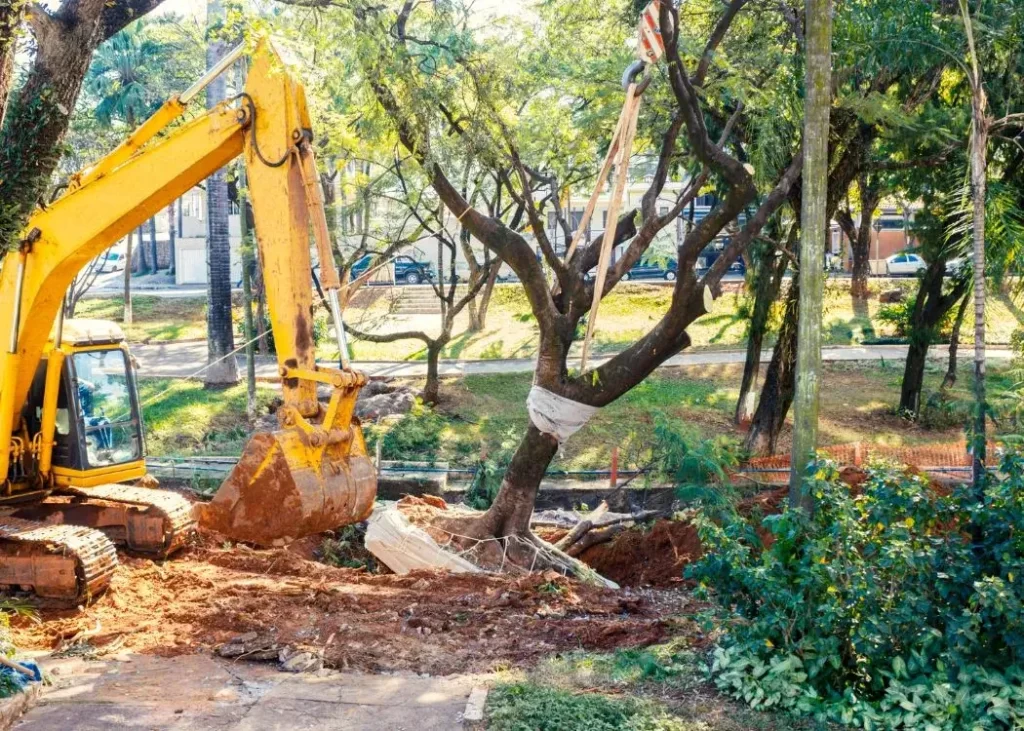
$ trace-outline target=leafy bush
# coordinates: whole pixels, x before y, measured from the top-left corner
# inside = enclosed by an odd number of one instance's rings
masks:
[[[900,338],[910,337],[912,333],[911,321],[916,303],[916,294],[907,297],[902,301],[882,306],[876,316],[879,321],[892,327],[896,336]],[[955,308],[951,308],[945,314],[929,337],[934,342],[949,342],[955,317]]]
[[[441,437],[446,425],[445,419],[418,399],[411,411],[401,419],[391,424],[382,426],[372,425],[368,429],[368,444],[374,448],[377,439],[381,440],[381,457],[386,460],[414,460],[419,459],[433,464],[441,447]]]
[[[734,496],[725,471],[737,465],[740,457],[740,445],[731,437],[722,435],[709,438],[683,424],[679,420],[659,412],[654,414],[655,425],[652,452],[655,458],[653,472],[658,481],[671,483],[677,487],[677,495],[682,502],[693,505],[702,505],[709,509],[730,509]]]
[[[808,479],[818,509],[812,517],[791,509],[762,520],[770,540],[762,540],[755,526],[736,515],[719,524],[704,516],[697,519],[706,555],[687,571],[736,618],[714,656],[712,674],[719,688],[757,708],[777,708],[869,729],[1019,729],[1024,721],[1024,557],[1024,457],[1009,454],[979,504],[965,489],[938,495],[924,479],[882,466],[873,467],[858,496],[839,480],[835,465],[819,463]]]

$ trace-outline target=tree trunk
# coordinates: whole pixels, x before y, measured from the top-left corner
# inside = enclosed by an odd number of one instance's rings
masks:
[[[530,522],[538,490],[548,466],[558,451],[558,444],[555,438],[541,432],[531,423],[516,450],[503,479],[499,493],[483,518],[482,527],[486,535],[501,537],[529,532]]]
[[[752,416],[753,409],[747,403],[761,364],[761,354],[771,307],[779,295],[788,261],[787,257],[775,257],[776,249],[772,247],[762,258],[757,270],[754,306],[749,330],[747,334],[747,347],[743,373],[733,421],[737,424],[743,424],[748,422]],[[799,229],[792,225],[786,246],[791,250]]]
[[[2,129],[4,116],[10,91],[14,77],[14,61],[16,55],[19,35],[18,30],[28,3],[26,0],[10,0],[0,5],[0,129]]]
[[[959,4],[967,36],[971,69],[970,80],[972,95],[972,121],[970,147],[970,173],[973,216],[972,227],[975,320],[974,371],[976,401],[972,440],[972,484],[979,503],[984,500],[986,434],[986,397],[985,376],[986,364],[985,341],[985,204],[987,181],[987,142],[989,131],[989,121],[987,115],[987,103],[980,66],[974,42],[972,19],[966,0],[960,0]]]
[[[942,292],[945,264],[941,258],[929,264],[922,277],[911,318],[909,334],[909,346],[901,388],[901,396],[898,411],[915,420],[920,414],[920,407],[928,349],[931,343],[935,341],[937,334],[936,330],[946,311],[942,306]]]
[[[148,265],[146,255],[146,248],[144,242],[144,236],[143,227],[139,226],[136,230],[137,242],[135,267],[133,271],[138,274],[143,275],[148,273]]]
[[[945,391],[955,385],[957,378],[957,357],[962,325],[969,300],[969,296],[964,296],[960,301],[951,334],[947,371],[940,387]]]
[[[183,236],[183,199],[179,198],[177,201],[177,232],[178,236]]]
[[[219,386],[237,383],[239,376],[235,358],[229,354],[234,350],[231,299],[231,253],[229,233],[229,218],[230,208],[226,175],[222,168],[207,179],[207,225],[208,301],[207,320],[208,366],[203,380],[206,386]],[[207,86],[207,107],[212,108],[226,97],[226,81],[223,74]],[[211,0],[208,4],[208,31],[223,21],[223,10],[219,0]],[[207,67],[212,68],[224,54],[224,44],[220,41],[209,41],[207,49]]]
[[[155,274],[159,269],[158,253],[156,235],[156,222],[155,217],[151,217],[149,221],[149,238],[151,257],[150,256],[152,272]]]
[[[432,406],[437,404],[439,400],[439,359],[445,343],[438,340],[432,340],[428,343],[427,350],[427,369],[426,380],[423,393],[423,402]]]
[[[785,306],[784,318],[765,377],[759,401],[746,438],[745,447],[750,454],[756,456],[771,455],[776,452],[778,440],[794,396],[800,281],[798,275],[792,279]]]
[[[126,255],[124,265],[124,277],[123,308],[122,323],[129,326],[133,324],[133,319],[131,293],[132,255],[132,234],[126,235]]]
[[[804,478],[809,460],[813,458],[817,443],[819,394],[821,362],[821,310],[824,282],[824,233],[828,225],[828,143],[831,94],[831,0],[808,0],[806,6],[806,95],[804,111],[804,168],[801,217],[802,227],[800,259],[801,278],[797,352],[796,388],[794,396],[794,432],[791,465],[790,505],[813,512],[813,496],[804,489]]]
[[[859,177],[861,209],[861,220],[856,232],[856,239],[851,241],[852,266],[851,295],[854,301],[855,308],[869,298],[868,282],[870,274],[870,251],[873,215],[880,201],[879,185],[866,172]]]
[[[60,143],[66,131],[94,51],[98,44],[159,4],[161,0],[82,0],[64,2],[51,14],[43,4],[29,4],[15,0],[3,13],[8,15],[4,25],[0,27],[0,37],[10,38],[6,31],[17,28],[15,18],[26,12],[35,40],[35,52],[21,88],[8,96],[0,137],[0,244],[0,254],[16,248],[28,218],[47,189],[62,153]],[[10,69],[9,51],[0,51],[0,77]]]
[[[176,242],[177,238],[175,226],[176,226],[175,215],[175,203],[173,200],[169,205],[167,210],[168,218],[169,242],[169,268],[168,273],[173,277],[176,273]]]

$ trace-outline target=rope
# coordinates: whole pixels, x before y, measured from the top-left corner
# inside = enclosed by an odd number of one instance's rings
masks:
[[[190,374],[183,377],[175,377],[175,381],[193,379],[213,366],[221,362],[234,355],[259,339],[261,335],[260,333],[225,355],[215,360],[208,363],[204,366]],[[175,384],[152,396],[140,402],[139,408],[146,406],[161,398],[169,393],[175,388]]]

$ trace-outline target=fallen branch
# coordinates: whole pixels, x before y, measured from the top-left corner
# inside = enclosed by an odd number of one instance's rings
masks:
[[[601,544],[612,540],[618,535],[626,530],[626,526],[622,523],[614,524],[598,529],[590,531],[573,545],[567,552],[570,556],[578,558],[584,552],[592,546]]]
[[[592,511],[586,519],[582,520],[565,536],[554,544],[555,549],[565,551],[570,547],[585,534],[592,529],[596,521],[606,513],[608,509],[608,503],[604,501],[593,511]]]

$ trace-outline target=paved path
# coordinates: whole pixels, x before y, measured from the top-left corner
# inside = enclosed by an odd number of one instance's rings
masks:
[[[54,676],[54,685],[46,689],[38,705],[13,726],[18,731],[97,731],[115,729],[242,731],[310,730],[381,731],[450,731],[463,728],[462,715],[475,679],[471,676],[429,677],[328,672],[324,675],[283,673],[266,663],[225,661],[201,654],[170,658],[130,655],[118,656],[127,661],[43,660],[43,664]]]
[[[162,377],[179,378],[192,376],[206,361],[206,342],[180,342],[132,346],[132,351],[139,363],[139,374],[144,377]],[[510,360],[484,360],[440,361],[439,372],[443,376],[532,372],[534,367],[533,359],[514,359]],[[827,362],[864,361],[899,361],[906,358],[907,345],[871,345],[867,346],[837,346],[823,348],[822,359]],[[710,366],[743,363],[745,358],[744,351],[707,351],[689,350],[669,359],[662,367],[681,366]],[[426,363],[422,361],[388,362],[356,361],[355,366],[369,375],[379,377],[423,377],[426,373]],[[273,358],[257,356],[257,378],[272,379],[277,377],[277,365]],[[1013,352],[1005,348],[991,347],[986,351],[989,359],[1007,359],[1013,357]],[[948,358],[948,346],[937,345],[929,349],[930,358]],[[965,361],[971,359],[971,346],[961,346],[960,357]],[[765,351],[762,357],[765,364],[770,359],[772,351]],[[609,356],[592,359],[593,364],[607,361]],[[244,358],[239,357],[239,367],[244,373]]]

